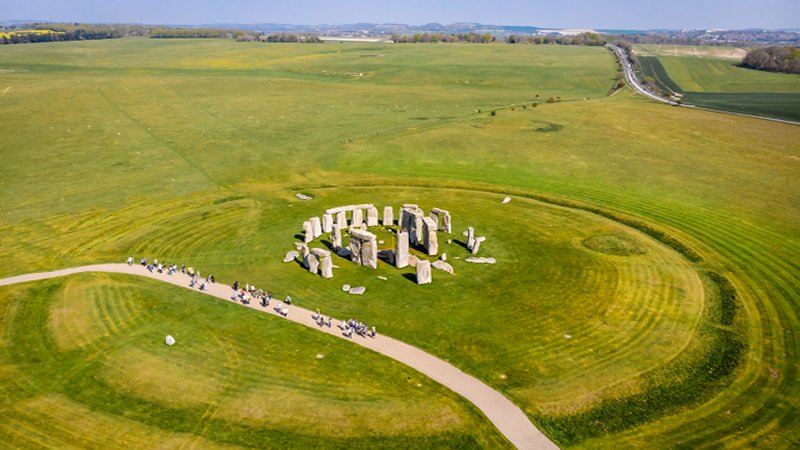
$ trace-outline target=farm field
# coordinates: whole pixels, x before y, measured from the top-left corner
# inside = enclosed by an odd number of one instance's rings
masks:
[[[689,56],[701,58],[715,58],[728,59],[740,61],[747,53],[746,49],[736,47],[716,46],[700,46],[682,45],[660,44],[639,44],[635,46],[637,54],[649,56]]]
[[[734,59],[726,57],[735,54],[732,48],[697,47],[689,46],[681,50],[676,49],[682,46],[643,46],[636,46],[636,51],[643,55],[641,59],[645,74],[654,78],[660,84],[673,92],[684,93],[684,102],[715,109],[761,115],[797,121],[800,117],[800,76],[791,74],[773,73],[737,67],[742,58]]]
[[[443,358],[504,393],[560,446],[748,446],[793,447],[798,424],[797,345],[800,242],[799,129],[793,126],[653,104],[628,92],[605,98],[614,81],[614,60],[606,49],[556,46],[327,44],[271,45],[209,40],[119,40],[0,47],[0,145],[7,175],[0,182],[0,276],[100,262],[120,262],[130,254],[186,263],[216,275],[220,282],[248,281],[339,318],[359,317],[386,333]],[[495,447],[507,444],[469,404],[429,381],[421,389],[406,381],[409,369],[347,344],[194,295],[123,277],[82,276],[1,289],[5,380],[18,379],[18,364],[34,369],[21,396],[8,399],[16,421],[0,419],[6,443],[64,439],[40,429],[31,414],[53,415],[94,408],[96,399],[117,399],[85,425],[88,431],[112,422],[139,437],[155,432],[171,443],[196,438],[199,445],[251,445],[254,441],[316,446],[319,432],[308,429],[308,408],[293,408],[298,399],[319,398],[321,423],[346,410],[354,445]],[[418,287],[390,266],[372,272],[340,259],[332,281],[280,261],[296,240],[303,221],[333,206],[367,202],[380,206],[412,203],[449,209],[455,217],[453,244],[441,244],[457,274],[435,273],[432,285]],[[193,315],[199,303],[198,317],[179,323],[189,345],[179,368],[200,378],[188,387],[210,392],[208,403],[219,409],[249,389],[260,390],[247,411],[209,420],[205,431],[188,427],[202,412],[183,387],[166,385],[161,395],[146,397],[143,385],[87,384],[83,376],[101,377],[119,354],[165,368],[162,326]],[[102,323],[67,352],[57,346],[75,327],[53,328],[54,308],[65,301],[75,308],[70,320],[88,316]],[[488,238],[480,254],[498,258],[497,266],[466,265],[460,234],[469,225]],[[245,358],[241,388],[214,390],[231,379],[219,344],[208,337],[219,328],[219,338]],[[281,384],[278,396],[257,378],[261,368],[271,381],[284,371],[302,382]],[[391,408],[409,419],[359,423],[360,412],[378,418]],[[359,377],[343,377],[341,363],[357,353]],[[343,283],[368,287],[364,297],[347,296],[339,289]],[[325,352],[324,365],[308,372],[315,360],[286,356],[293,351],[306,357]],[[421,424],[418,415],[443,416],[453,420]],[[68,374],[43,387],[41,381],[63,368]],[[17,308],[36,324],[22,328]],[[225,428],[243,414],[242,425],[226,434]],[[292,342],[289,347],[260,345],[263,341]],[[297,191],[314,196],[310,202],[296,200]],[[40,349],[34,357],[23,354],[30,345]],[[164,425],[158,418],[173,413],[175,419]],[[206,365],[204,349],[219,363]],[[280,411],[280,424],[264,412]],[[151,310],[155,320],[134,319]]]

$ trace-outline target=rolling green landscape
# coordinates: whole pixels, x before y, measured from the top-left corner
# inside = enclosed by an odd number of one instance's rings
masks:
[[[616,80],[614,55],[600,47],[509,45],[271,44],[210,40],[119,39],[0,47],[0,145],[5,169],[0,185],[0,277],[143,256],[190,265],[216,275],[220,283],[248,282],[340,319],[357,318],[449,362],[503,393],[560,447],[797,447],[800,398],[797,367],[800,289],[800,127],[653,103],[627,89],[607,97]],[[406,366],[352,344],[199,294],[132,277],[88,274],[1,288],[0,378],[3,388],[0,442],[9,447],[106,447],[124,431],[126,447],[209,447],[496,448],[510,445],[474,406]],[[456,274],[434,271],[432,285],[418,286],[410,280],[414,268],[398,269],[381,262],[375,271],[337,257],[332,281],[281,260],[302,234],[302,222],[335,206],[362,203],[446,208],[453,214],[454,234],[440,233],[440,252],[446,252]],[[699,94],[730,92],[747,83],[775,97],[765,109],[792,111],[793,79],[767,77],[739,82],[739,67],[705,79],[689,58],[658,56],[672,81]],[[497,265],[467,264],[461,233],[468,225],[487,238],[479,255],[496,257]],[[341,291],[344,283],[368,288],[361,298]],[[376,229],[384,248],[391,248],[391,233]],[[166,333],[177,337],[176,347],[163,346]]]
[[[651,46],[637,46],[637,52],[641,52],[642,69],[647,76],[651,76],[661,85],[673,92],[684,94],[684,103],[722,110],[773,117],[796,121],[800,120],[800,75],[768,72],[739,67],[742,58],[730,58],[741,53],[725,48],[682,46]],[[680,51],[675,51],[676,47],[685,47]]]

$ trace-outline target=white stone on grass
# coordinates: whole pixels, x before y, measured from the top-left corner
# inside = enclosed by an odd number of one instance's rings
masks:
[[[510,197],[505,197],[502,201],[501,203],[504,204],[508,203],[512,200],[511,199]]]
[[[432,281],[431,270],[431,266],[430,261],[426,260],[421,260],[415,265],[416,271],[416,281],[418,285],[426,284],[430,284]]]
[[[465,262],[483,264],[494,264],[496,263],[496,259],[492,257],[469,257],[464,260]]]
[[[174,345],[176,341],[175,340],[171,335],[167,335],[165,339],[165,343],[170,346]]]
[[[347,292],[351,289],[351,286],[348,284],[344,284],[342,287],[342,291]]]
[[[365,293],[366,289],[365,287],[361,286],[357,287],[354,287],[350,288],[348,292],[353,295],[362,295]]]
[[[299,256],[299,252],[295,250],[294,250],[287,252],[283,260],[284,263],[288,263],[293,261],[294,260]]]
[[[431,264],[432,267],[450,274],[454,274],[454,271],[453,267],[449,264],[441,260],[437,260]]]
[[[310,200],[314,198],[301,193],[297,193],[296,192],[295,197],[301,200]]]

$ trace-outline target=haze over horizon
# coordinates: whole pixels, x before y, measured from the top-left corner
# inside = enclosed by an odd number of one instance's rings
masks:
[[[413,0],[388,4],[360,2],[356,0],[291,2],[283,0],[268,3],[252,0],[147,0],[112,2],[101,0],[29,0],[5,4],[1,19],[65,22],[165,24],[193,25],[222,23],[241,24],[274,23],[301,25],[362,23],[398,23],[416,25],[435,23],[447,24],[465,22],[502,25],[517,25],[562,28],[625,29],[735,29],[754,28],[775,29],[800,28],[800,2],[796,0],[765,0],[761,1],[733,0],[705,0],[645,1],[615,6],[589,0],[544,1],[540,0],[508,0],[497,5],[473,0],[432,2]]]

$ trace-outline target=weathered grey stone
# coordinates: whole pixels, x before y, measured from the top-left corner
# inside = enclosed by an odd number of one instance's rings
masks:
[[[342,291],[347,292],[350,290],[351,286],[348,284],[344,284],[342,287]]]
[[[508,203],[512,200],[511,199],[510,197],[505,197],[502,201],[501,203],[504,204]]]
[[[287,252],[283,260],[284,263],[292,262],[293,261],[299,256],[299,252],[295,250],[294,250]]]
[[[388,278],[384,276],[377,276],[377,278],[381,280],[386,281],[388,280]]]
[[[310,250],[310,252],[321,258],[324,257],[329,257],[331,256],[331,252],[327,250],[320,248],[314,248]]]
[[[315,254],[311,253],[307,256],[306,260],[308,264],[308,271],[314,274],[317,274],[319,269],[319,257]]]
[[[305,221],[303,224],[304,236],[304,241],[306,244],[312,241],[314,237],[313,234],[313,227],[309,221]]]
[[[336,213],[335,218],[335,226],[339,227],[340,228],[345,228],[347,227],[347,223],[346,212],[342,210],[340,210]]]
[[[468,227],[467,234],[467,247],[468,251],[472,251],[472,249],[474,245],[474,237],[475,239],[474,232],[474,228],[472,227]]]
[[[332,259],[329,252],[327,256],[321,256],[320,261],[320,273],[323,278],[333,278],[333,266]]]
[[[296,192],[295,197],[301,200],[310,200],[314,198],[301,193],[297,193]]]
[[[309,253],[310,255],[309,247],[305,244],[301,244],[300,248],[302,265],[306,268],[310,267],[309,266],[308,259]]]
[[[377,268],[378,253],[377,248],[376,235],[366,231],[355,228],[350,228],[350,244],[349,248],[351,252],[351,259],[357,264],[373,268]]]
[[[332,231],[333,225],[333,215],[327,213],[322,216],[322,232],[326,233],[330,233]]]
[[[396,236],[395,247],[395,266],[398,268],[403,268],[409,266],[409,247],[408,232],[404,231],[399,231]]]
[[[321,222],[319,217],[313,217],[308,220],[311,224],[312,228],[313,236],[315,239],[321,236],[322,232]]]
[[[331,235],[331,241],[334,251],[337,251],[342,248],[342,233],[341,230],[343,229],[336,224],[333,228]]]
[[[422,210],[411,210],[412,218],[409,232],[410,240],[411,245],[418,245],[423,243],[423,224],[424,214]]]
[[[438,252],[438,244],[437,231],[438,225],[436,221],[429,217],[423,217],[423,244],[428,255],[436,255]]]
[[[340,207],[336,207],[334,208],[330,208],[325,211],[326,214],[331,214],[329,215],[335,216],[338,212],[342,211],[342,208]]]
[[[393,208],[390,206],[385,206],[383,212],[383,220],[382,224],[385,226],[390,226],[394,225],[394,219]]]
[[[446,253],[442,253],[440,257],[440,260],[445,261],[447,260],[447,255]]]
[[[370,205],[367,209],[367,218],[366,222],[368,227],[378,226],[379,224],[378,215],[378,211],[376,207]]]
[[[363,224],[363,210],[360,208],[355,208],[352,213],[352,217],[351,226],[357,227]]]
[[[453,267],[449,264],[441,260],[437,260],[431,264],[432,267],[445,272],[452,274],[454,274],[454,272]]]
[[[470,257],[465,259],[464,260],[464,261],[469,263],[490,264],[495,264],[496,262],[495,258],[491,257]]]
[[[485,241],[487,239],[484,237],[476,237],[473,241],[473,246],[471,252],[474,255],[478,253],[481,243]]]
[[[416,204],[403,204],[403,208],[412,209],[419,209],[419,206]]]
[[[357,287],[354,287],[350,288],[348,292],[353,295],[362,295],[365,293],[366,289],[365,287],[361,286]]]
[[[437,227],[438,227],[439,217],[439,211],[441,211],[437,208],[432,208],[429,214],[429,217],[437,223]]]
[[[444,232],[449,234],[452,233],[452,227],[451,216],[449,212],[447,211],[442,210],[442,214],[441,225],[440,229]]]
[[[420,260],[416,255],[410,254],[408,258],[408,265],[412,267],[415,267]]]
[[[427,260],[420,260],[416,265],[416,282],[420,285],[424,284],[428,284],[432,282],[431,268],[431,263]]]

